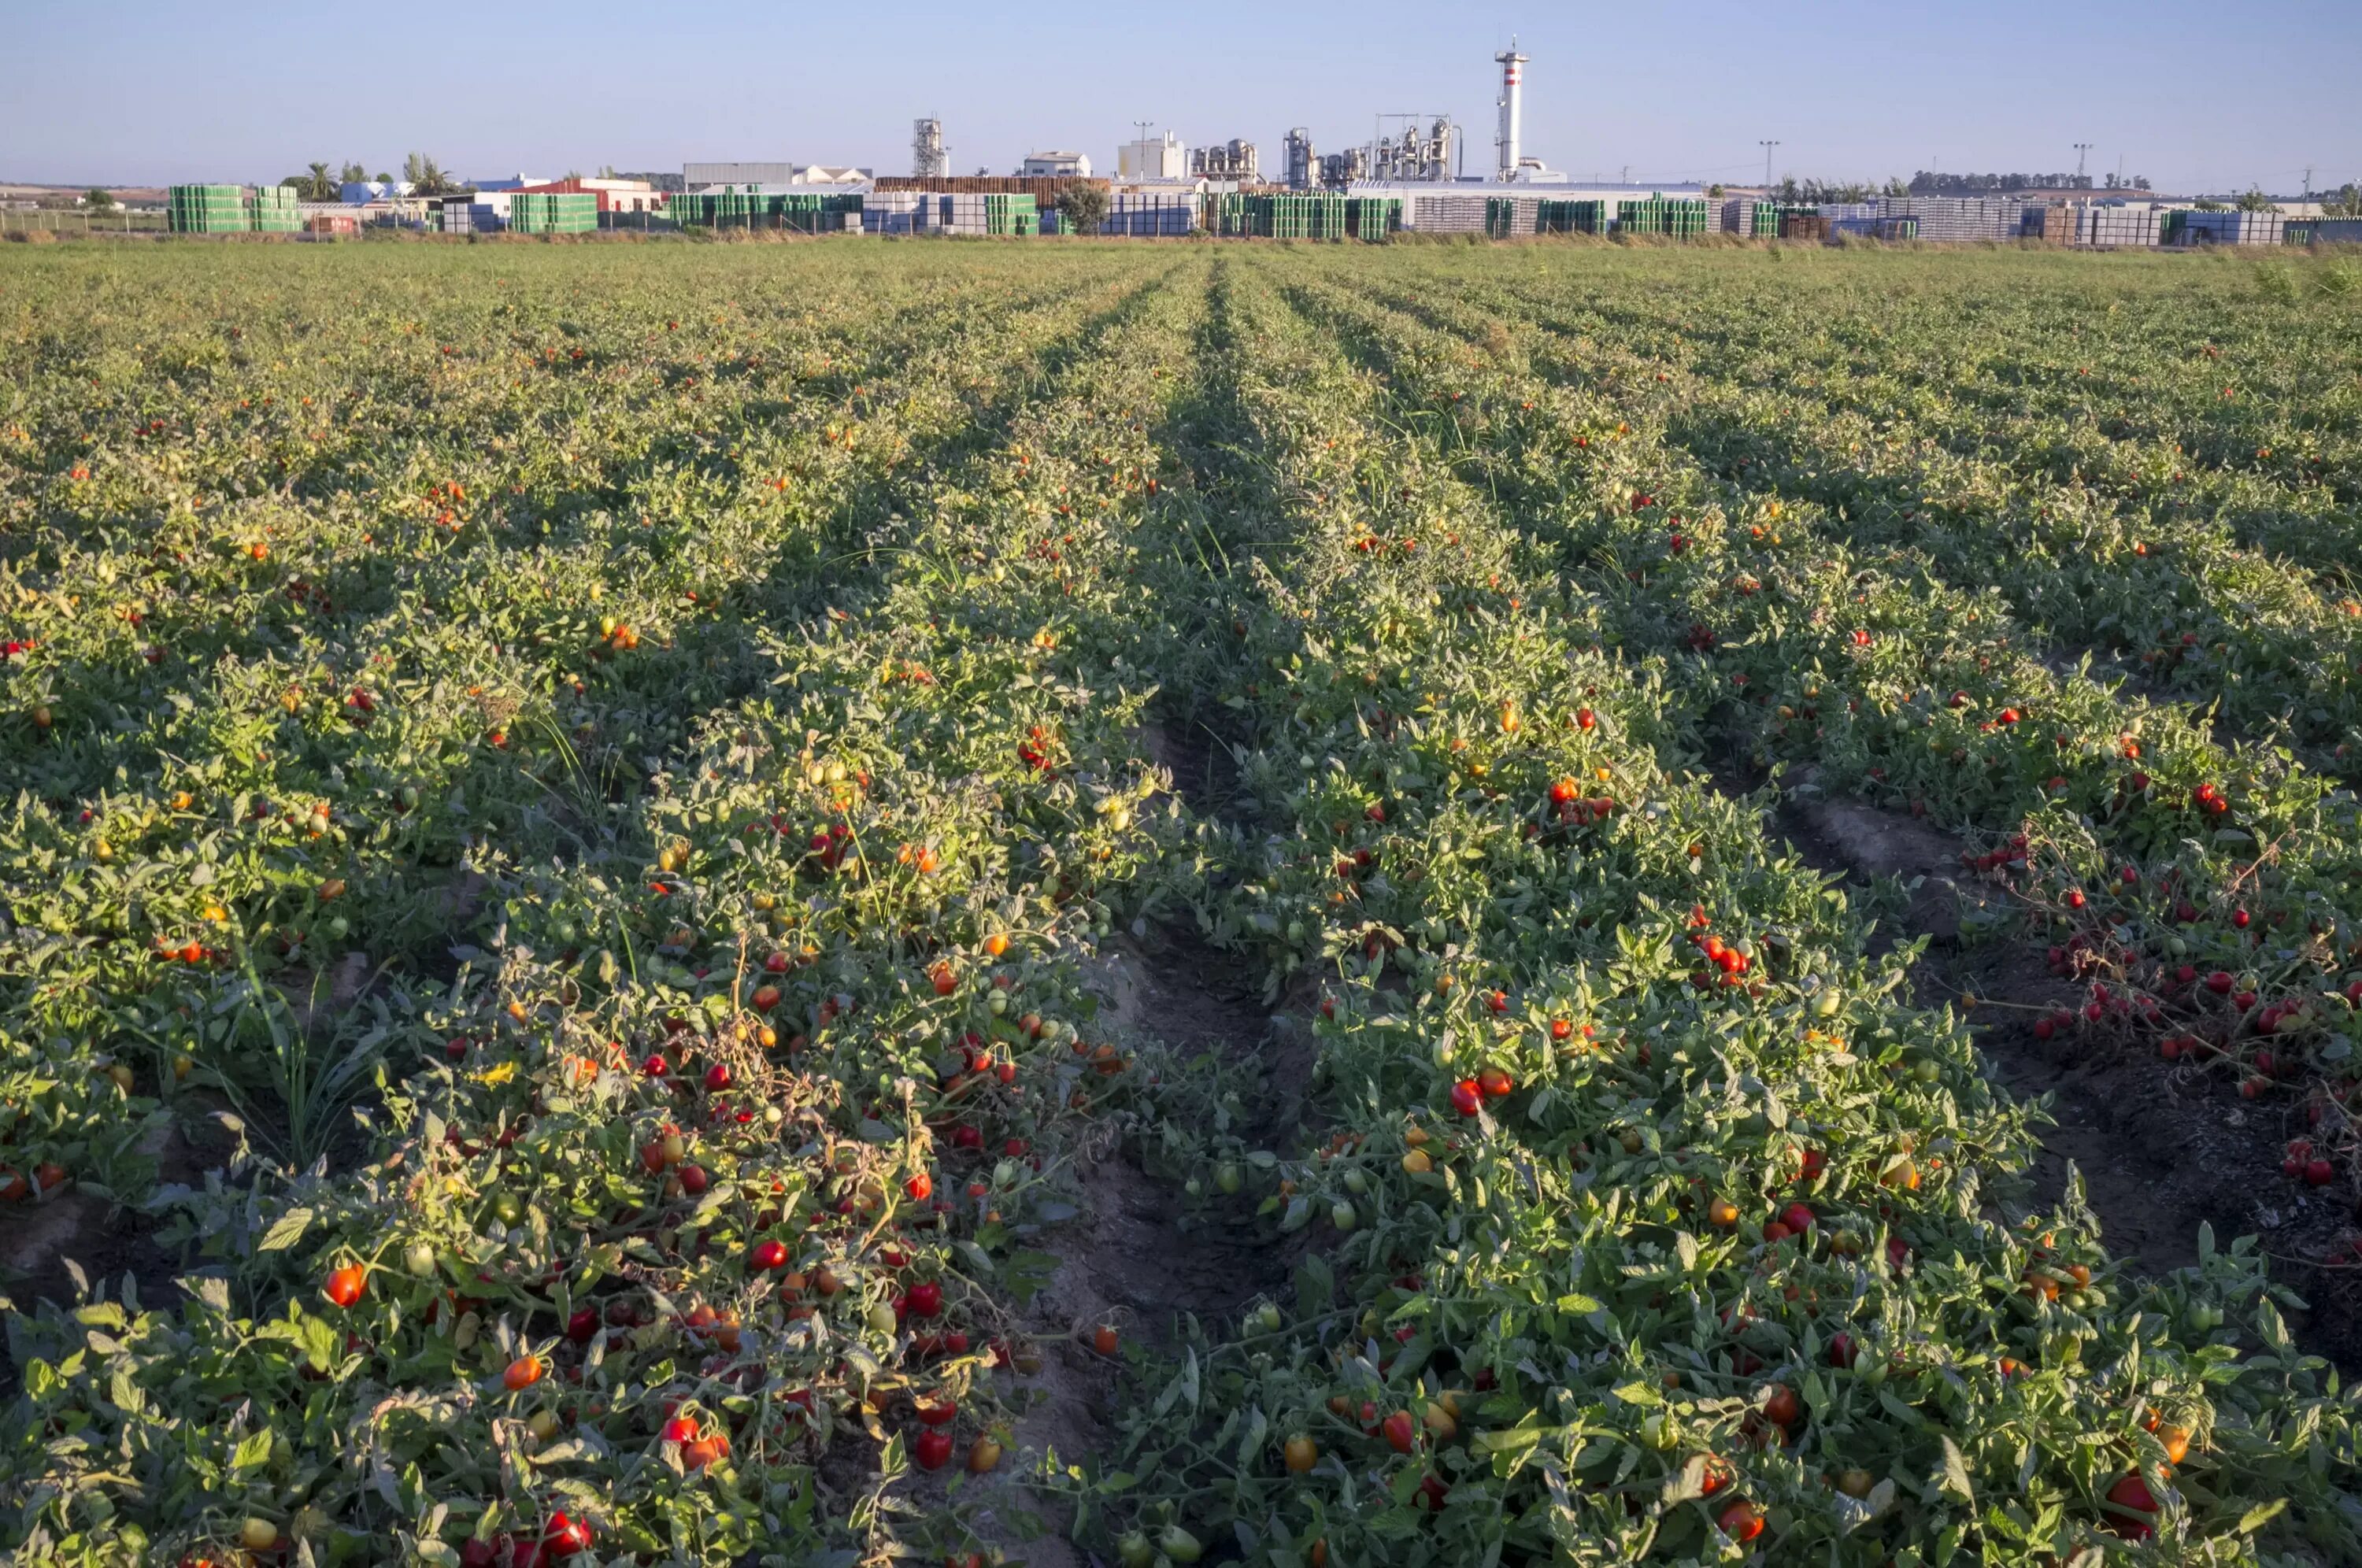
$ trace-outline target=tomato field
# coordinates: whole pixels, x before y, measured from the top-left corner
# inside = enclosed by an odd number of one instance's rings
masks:
[[[1388,1563],[2347,1562],[2362,1560],[2358,1435],[2362,956],[2362,279],[2343,260],[1746,248],[849,243],[39,248],[0,251],[0,1549],[35,1562]],[[2112,1189],[2042,1176],[2047,1110],[2009,1079],[2027,1053],[2107,1077],[2132,1152],[2197,1165],[2276,1218],[2263,1239],[2174,1210],[2175,1267],[2112,1252]],[[1802,828],[1826,804],[1942,848],[1942,875],[1900,879]]]

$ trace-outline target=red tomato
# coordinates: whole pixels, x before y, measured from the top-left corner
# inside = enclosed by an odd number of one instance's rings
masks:
[[[940,1313],[942,1307],[942,1287],[938,1282],[927,1281],[911,1286],[907,1296],[907,1309],[911,1316],[924,1319],[932,1319]]]
[[[1391,1447],[1399,1453],[1409,1453],[1415,1446],[1418,1428],[1414,1417],[1407,1411],[1398,1410],[1387,1416],[1382,1424],[1383,1434]]]
[[[1726,1507],[1716,1517],[1716,1524],[1723,1533],[1734,1541],[1743,1544],[1753,1541],[1764,1530],[1764,1521],[1760,1512],[1750,1503],[1739,1500]]]
[[[1457,1081],[1451,1089],[1451,1101],[1456,1111],[1464,1117],[1474,1117],[1483,1109],[1483,1091],[1477,1080],[1472,1078]]]
[[[339,1308],[351,1308],[365,1293],[366,1273],[361,1265],[348,1264],[330,1271],[323,1291],[329,1301]]]
[[[930,1471],[940,1470],[950,1461],[954,1446],[954,1439],[948,1430],[939,1428],[931,1428],[919,1433],[912,1445],[913,1458],[922,1469]]]

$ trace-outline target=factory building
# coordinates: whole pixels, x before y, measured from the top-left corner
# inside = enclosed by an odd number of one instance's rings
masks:
[[[1116,177],[1125,181],[1161,181],[1182,180],[1189,177],[1187,150],[1174,133],[1168,130],[1159,138],[1141,138],[1120,145]]]
[[[1031,153],[1023,160],[1018,172],[1021,178],[1090,178],[1091,161],[1087,154],[1076,151],[1051,150]]]

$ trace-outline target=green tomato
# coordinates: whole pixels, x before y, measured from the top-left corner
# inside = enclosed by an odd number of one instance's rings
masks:
[[[1216,1184],[1220,1191],[1226,1195],[1235,1195],[1241,1190],[1243,1177],[1242,1168],[1236,1162],[1226,1161],[1218,1165],[1216,1173]]]
[[[1343,1178],[1343,1184],[1350,1192],[1359,1196],[1368,1190],[1368,1179],[1361,1169],[1355,1167],[1348,1170]]]
[[[1349,1201],[1339,1200],[1331,1205],[1331,1220],[1335,1228],[1343,1232],[1349,1232],[1355,1229],[1358,1220],[1354,1206]]]
[[[1266,1301],[1259,1307],[1253,1315],[1254,1325],[1265,1333],[1277,1331],[1282,1326],[1282,1314],[1275,1304]]]
[[[890,1303],[881,1301],[871,1305],[866,1313],[868,1325],[875,1331],[885,1334],[894,1334],[898,1326],[895,1312]]]
[[[504,1225],[514,1225],[523,1219],[523,1205],[513,1193],[503,1191],[496,1196],[492,1206],[494,1217]]]
[[[1165,1556],[1177,1562],[1193,1562],[1198,1560],[1203,1549],[1198,1540],[1176,1523],[1167,1525],[1157,1539],[1157,1548]]]
[[[1155,1557],[1155,1548],[1142,1533],[1135,1530],[1126,1534],[1119,1540],[1117,1550],[1120,1562],[1127,1568],[1148,1568]]]
[[[405,1248],[404,1262],[408,1272],[415,1277],[425,1278],[433,1276],[436,1268],[436,1256],[434,1247],[426,1241],[414,1241]]]

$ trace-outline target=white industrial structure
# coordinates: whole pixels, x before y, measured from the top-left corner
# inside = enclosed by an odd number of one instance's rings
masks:
[[[915,120],[912,148],[912,175],[919,178],[941,178],[946,174],[948,168],[948,149],[944,138],[942,123],[938,117],[925,117]]]
[[[1499,111],[1496,176],[1503,182],[1515,182],[1519,173],[1522,95],[1522,68],[1529,58],[1518,51],[1514,35],[1509,49],[1494,57],[1502,69],[1501,88],[1497,105]]]
[[[1066,177],[1088,179],[1092,171],[1091,162],[1087,154],[1076,151],[1048,150],[1031,153],[1022,160],[1019,172],[1021,177]]]
[[[1286,183],[1292,189],[1308,190],[1316,182],[1319,172],[1318,155],[1308,127],[1298,127],[1290,129],[1286,136],[1284,157]]]
[[[1159,138],[1142,138],[1123,144],[1119,148],[1118,178],[1128,181],[1152,181],[1182,180],[1189,177],[1187,150],[1174,133],[1168,130]]]
[[[1254,143],[1233,138],[1228,143],[1219,143],[1193,149],[1190,154],[1190,172],[1193,177],[1245,183],[1260,182],[1259,151]]]

